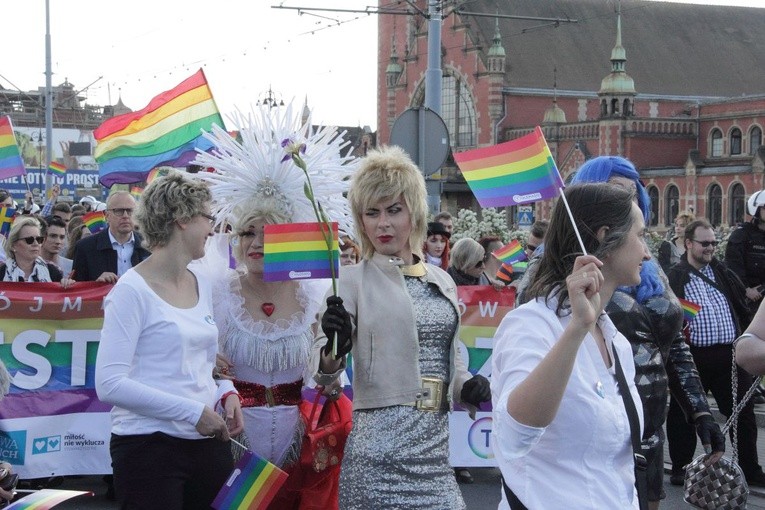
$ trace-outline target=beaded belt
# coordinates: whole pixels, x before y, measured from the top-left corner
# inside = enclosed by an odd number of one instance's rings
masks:
[[[301,394],[303,383],[302,379],[289,383],[280,384],[270,387],[266,387],[259,384],[234,379],[233,382],[242,400],[242,407],[260,407],[264,406],[273,407],[277,405],[298,405],[302,398]]]

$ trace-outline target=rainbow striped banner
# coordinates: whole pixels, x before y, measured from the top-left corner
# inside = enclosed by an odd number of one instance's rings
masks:
[[[497,270],[495,277],[499,280],[508,285],[513,282],[514,276],[514,270],[512,264],[502,263],[501,267]]]
[[[702,306],[693,302],[680,298],[678,298],[683,310],[683,316],[686,321],[691,322],[698,314]]]
[[[95,211],[83,215],[83,222],[88,228],[92,234],[97,233],[105,229],[107,225],[104,212],[100,211]]]
[[[56,162],[51,162],[48,168],[48,172],[59,177],[63,177],[66,173],[67,168],[63,164]]]
[[[532,133],[514,140],[495,145],[454,154],[454,158],[471,190],[482,207],[496,207],[517,205],[557,197],[564,185],[545,140],[541,129],[538,125]]]
[[[2,207],[0,210],[0,235],[7,237],[9,233],[15,217],[16,213],[16,209],[12,208]]]
[[[69,499],[82,495],[94,496],[94,492],[50,489],[43,489],[34,492],[11,504],[4,509],[9,510],[47,510]]]
[[[264,229],[264,270],[263,277],[264,281],[278,281],[306,279],[328,278],[338,274],[339,264],[338,224],[332,221],[332,238],[331,263],[324,235],[327,225],[315,223],[298,223],[271,225],[266,225]]]
[[[94,155],[99,165],[99,176],[101,184],[108,187],[119,183],[123,184],[144,181],[151,170],[159,166],[184,167],[196,157],[197,149],[205,151],[213,148],[213,143],[202,136],[202,131],[210,131],[214,123],[222,127],[224,123],[209,88],[204,72],[201,69],[173,89],[166,91],[152,99],[148,106],[139,111],[116,116],[102,123],[93,133],[97,143]]]
[[[522,246],[518,240],[514,240],[506,245],[492,252],[492,253],[497,259],[506,264],[511,264],[525,260],[527,258]]]
[[[2,180],[17,176],[25,175],[26,171],[15,137],[10,117],[6,116],[0,116],[0,180]]]
[[[286,473],[273,464],[250,451],[246,451],[236,465],[230,476],[214,500],[211,506],[217,510],[257,510],[266,509],[288,477]]]

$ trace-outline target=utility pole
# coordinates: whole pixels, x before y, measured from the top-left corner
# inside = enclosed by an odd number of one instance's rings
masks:
[[[45,0],[46,30],[45,40],[46,58],[46,67],[45,112],[46,142],[46,157],[45,161],[41,163],[45,177],[45,189],[44,196],[47,201],[48,193],[52,186],[52,177],[47,170],[47,166],[52,160],[52,112],[53,108],[51,52],[50,17],[49,0]]]

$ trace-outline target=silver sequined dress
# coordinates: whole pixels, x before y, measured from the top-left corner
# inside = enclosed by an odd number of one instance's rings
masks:
[[[413,407],[397,405],[383,408],[355,410],[353,414],[353,428],[346,445],[340,480],[340,508],[346,510],[409,508],[441,510],[464,509],[465,505],[448,460],[448,414],[446,410],[439,412],[420,411]],[[414,307],[419,339],[419,364],[421,375],[449,381],[450,344],[459,318],[449,300],[441,294],[435,286],[414,277],[406,277],[406,287]]]

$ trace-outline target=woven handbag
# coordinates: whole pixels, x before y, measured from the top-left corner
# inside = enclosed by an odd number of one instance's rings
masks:
[[[684,484],[684,500],[694,507],[705,510],[722,510],[745,509],[749,489],[742,471],[738,464],[737,437],[737,427],[738,415],[754,392],[759,384],[759,379],[756,379],[740,402],[736,403],[738,381],[734,347],[732,359],[733,412],[722,430],[724,436],[731,427],[733,431],[732,454],[731,459],[721,458],[711,465],[705,462],[706,454],[696,457],[686,468]]]

